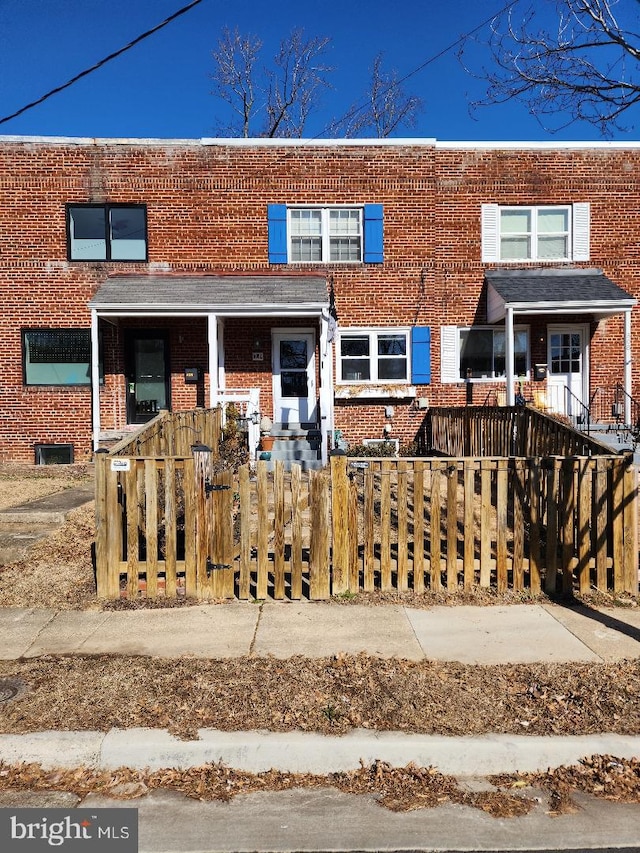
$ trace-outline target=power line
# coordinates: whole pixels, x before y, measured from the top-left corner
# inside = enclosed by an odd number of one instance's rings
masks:
[[[84,77],[88,75],[124,53],[145,39],[166,26],[180,16],[199,4],[203,0],[193,0],[189,4],[183,7],[155,26],[139,36],[120,49],[112,53],[89,68],[81,72],[62,85],[53,89],[34,101],[28,104],[11,114],[0,119],[0,124],[4,124],[40,104],[49,98],[68,88]]]
[[[383,96],[418,73],[453,49],[457,47],[487,25],[496,18],[502,15],[516,5],[521,0],[510,0],[503,8],[493,13],[471,30],[463,34],[456,40],[426,60],[420,65],[403,76],[398,80],[392,83],[385,89],[381,91],[380,96]],[[317,134],[313,139],[317,139],[323,136],[334,125],[339,124],[352,118],[367,107],[366,102],[352,108],[337,121],[333,121]]]

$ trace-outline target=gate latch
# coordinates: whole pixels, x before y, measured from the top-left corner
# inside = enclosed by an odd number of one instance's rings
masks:
[[[217,484],[211,483],[210,479],[206,479],[204,487],[206,496],[210,495],[212,492],[228,490],[231,488],[229,484]]]
[[[231,564],[213,563],[209,557],[207,557],[206,565],[206,569],[207,577],[209,577],[213,571],[222,570],[232,568]]]

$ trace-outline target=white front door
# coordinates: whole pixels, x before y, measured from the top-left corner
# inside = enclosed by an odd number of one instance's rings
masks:
[[[315,373],[315,332],[311,330],[284,330],[273,332],[272,341],[273,363],[273,391],[274,423],[316,423],[317,418],[316,409],[317,405]]]
[[[584,407],[588,406],[587,346],[588,336],[588,326],[548,326],[548,375],[547,382],[548,408],[553,412],[576,418],[582,415]]]

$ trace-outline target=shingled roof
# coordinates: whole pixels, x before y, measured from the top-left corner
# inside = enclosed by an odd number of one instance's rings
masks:
[[[99,288],[88,304],[100,313],[114,313],[168,311],[183,313],[259,314],[262,310],[277,309],[282,313],[295,313],[305,309],[318,312],[329,303],[326,278],[319,276],[297,275],[262,276],[244,275],[136,275],[111,276]]]
[[[619,313],[632,307],[638,301],[613,282],[600,269],[564,268],[542,269],[506,269],[486,270],[485,277],[488,285],[487,300],[487,318],[490,324],[504,318],[507,308],[511,308],[516,313],[585,313],[598,318]]]

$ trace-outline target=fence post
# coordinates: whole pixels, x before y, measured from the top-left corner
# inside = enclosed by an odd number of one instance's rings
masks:
[[[332,540],[332,591],[335,596],[349,591],[350,586],[349,559],[349,514],[348,509],[349,481],[347,473],[347,456],[340,454],[332,454],[330,458],[331,488]]]
[[[195,499],[196,516],[195,521],[196,547],[195,551],[196,573],[196,588],[197,596],[201,598],[210,598],[210,586],[207,574],[207,561],[209,546],[209,530],[206,493],[205,488],[206,482],[211,473],[211,452],[208,446],[201,444],[194,444],[192,448],[194,461]]]
[[[98,598],[108,598],[108,566],[107,529],[109,521],[106,509],[106,482],[108,458],[108,453],[107,449],[100,449],[95,456],[95,548],[96,570],[96,590]]]

